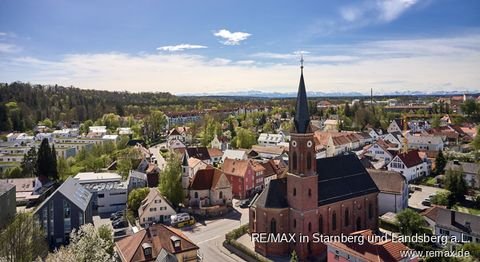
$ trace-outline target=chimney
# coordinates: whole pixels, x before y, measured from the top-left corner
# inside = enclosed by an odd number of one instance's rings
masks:
[[[453,210],[451,210],[451,225],[454,225],[455,223],[455,216],[456,212]]]

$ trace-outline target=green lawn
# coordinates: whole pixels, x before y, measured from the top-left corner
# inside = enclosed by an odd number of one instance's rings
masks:
[[[467,213],[475,215],[480,215],[480,211],[479,209],[469,208],[462,206],[455,206],[454,209],[460,212]]]

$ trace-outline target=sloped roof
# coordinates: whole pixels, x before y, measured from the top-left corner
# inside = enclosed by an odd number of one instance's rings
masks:
[[[220,149],[216,148],[208,148],[208,152],[211,158],[212,157],[219,157],[223,156],[223,152]]]
[[[152,260],[154,260],[160,253],[162,249],[171,254],[177,254],[199,249],[199,247],[190,240],[180,231],[162,224],[155,224],[146,229],[143,229],[138,232],[124,238],[123,238],[115,243],[119,254],[123,261],[143,261],[150,260],[145,258],[142,247],[142,244],[147,243],[152,247]],[[172,235],[180,239],[180,248],[175,248],[171,240]]]
[[[185,149],[187,153],[190,158],[193,157],[202,160],[209,160],[211,159],[208,149],[205,147],[189,147]]]
[[[252,205],[257,207],[270,208],[289,208],[288,202],[286,197],[287,195],[287,181],[286,177],[281,179],[273,179],[260,194]]]
[[[374,182],[355,154],[346,154],[333,157],[317,159],[318,191],[318,201],[319,205],[323,205],[351,198],[372,193],[379,192],[379,190]]]
[[[80,184],[78,180],[73,178],[74,177],[70,177],[59,187],[45,200],[36,208],[35,212],[45,205],[55,194],[60,193],[66,198],[83,211],[86,210],[91,200],[92,194]]]
[[[240,160],[241,159],[245,159],[247,158],[247,154],[245,150],[238,150],[226,149],[222,157],[222,161],[223,161],[227,158],[232,159],[236,159]]]
[[[311,132],[310,123],[310,117],[308,107],[308,103],[305,86],[303,74],[303,65],[302,68],[296,101],[296,107],[294,121],[295,131],[298,133],[304,133]]]
[[[469,234],[480,235],[480,216],[474,215],[452,210],[437,206],[435,206],[423,212],[422,215],[427,217],[434,221],[436,225],[448,229],[463,232],[468,232]]]
[[[225,174],[230,175],[232,175],[240,177],[244,177],[244,176],[247,171],[249,164],[250,166],[250,161],[248,160],[238,160],[226,158],[223,163],[222,170]]]
[[[206,169],[198,170],[193,179],[189,187],[189,189],[194,190],[207,190],[215,188],[216,184],[217,184],[223,174],[220,170],[213,168],[210,168]]]
[[[405,177],[401,174],[397,172],[385,170],[367,169],[368,172],[381,192],[384,193],[402,194],[407,184]]]
[[[142,216],[143,213],[150,205],[155,199],[159,198],[166,203],[173,209],[172,205],[167,199],[162,196],[158,189],[159,188],[150,188],[150,190],[146,197],[142,201],[138,211],[139,216]]]
[[[272,154],[276,155],[280,155],[284,153],[285,152],[285,148],[282,146],[267,146],[257,145],[253,145],[252,148],[252,150],[258,153]]]
[[[455,170],[463,170],[464,173],[477,174],[479,174],[480,172],[480,164],[474,163],[462,162],[458,162],[458,164],[455,164],[454,161],[448,161],[446,166],[445,169],[448,170],[450,169]]]
[[[420,164],[424,162],[423,161],[420,157],[418,153],[418,150],[411,150],[406,153],[401,153],[397,155],[405,165],[408,169],[409,168]]]
[[[343,243],[341,242],[331,242],[327,244],[345,252],[362,258],[366,261],[401,261],[406,258],[402,257],[403,252],[410,249],[401,242],[395,242],[391,240],[380,242],[369,242],[367,241],[362,245],[356,242]],[[370,230],[364,230],[351,233],[351,235],[361,235],[367,239],[373,239],[373,237],[369,238],[367,237],[375,234]]]

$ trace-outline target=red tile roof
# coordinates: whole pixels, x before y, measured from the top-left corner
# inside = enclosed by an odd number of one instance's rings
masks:
[[[419,157],[419,153],[418,150],[412,150],[406,153],[401,153],[397,155],[402,161],[406,166],[408,168],[421,164],[424,161]]]
[[[199,248],[181,232],[173,228],[160,224],[155,224],[147,228],[135,233],[120,240],[115,243],[120,257],[122,261],[130,262],[131,261],[154,261],[162,249],[163,249],[172,254],[178,254],[193,250],[198,250]],[[152,248],[152,258],[146,258],[143,251],[142,244],[148,243]],[[171,240],[171,236],[180,238],[180,248],[175,248]]]

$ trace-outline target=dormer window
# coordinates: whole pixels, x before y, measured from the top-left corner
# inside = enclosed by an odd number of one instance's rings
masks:
[[[181,247],[181,239],[177,236],[173,235],[175,236],[171,236],[170,239],[174,248],[176,249],[180,249]]]
[[[151,257],[152,255],[152,247],[150,243],[143,243],[142,246],[143,252],[145,257]]]

